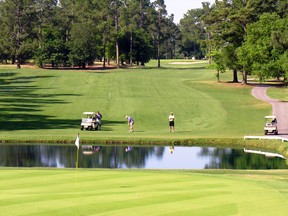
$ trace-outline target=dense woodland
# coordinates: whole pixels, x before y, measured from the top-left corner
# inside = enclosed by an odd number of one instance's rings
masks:
[[[257,75],[262,82],[268,78],[286,78],[288,70],[288,0],[216,0],[214,5],[204,1],[201,8],[188,10],[178,25],[174,23],[173,14],[168,15],[164,0],[14,0],[0,0],[0,62],[16,64],[19,69],[22,64],[32,61],[40,67],[79,67],[84,68],[92,64],[96,61],[101,61],[104,68],[113,61],[117,66],[134,64],[143,65],[151,59],[157,59],[159,68],[161,59],[190,58],[200,59],[207,58],[218,72],[218,80],[221,73],[228,69],[233,71],[233,82],[238,82],[237,75],[240,71],[243,75],[243,82],[247,83],[247,75]]]

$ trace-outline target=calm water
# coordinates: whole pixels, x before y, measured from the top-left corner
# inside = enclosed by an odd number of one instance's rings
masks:
[[[78,152],[79,158],[78,168],[132,168],[155,169],[287,169],[288,167],[284,159],[280,158],[268,158],[263,155],[245,153],[243,149],[228,149],[214,148],[192,147],[151,147],[108,146],[81,146]],[[44,167],[73,168],[76,166],[77,150],[76,146],[32,145],[13,145],[0,145],[0,167]]]

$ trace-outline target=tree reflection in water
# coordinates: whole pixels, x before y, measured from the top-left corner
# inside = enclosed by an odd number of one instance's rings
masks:
[[[211,157],[210,163],[205,166],[206,169],[288,169],[284,159],[278,158],[267,158],[263,155],[249,154],[246,153],[242,150],[236,149],[210,148],[202,148],[202,149],[199,155],[207,157],[207,156]]]
[[[288,169],[284,159],[279,158],[267,159],[264,155],[247,154],[241,149],[228,149],[215,148],[156,146],[152,147],[122,146],[81,146],[79,153],[79,168],[160,168],[156,165],[147,167],[147,164],[152,161],[160,162],[166,164],[165,168],[169,169],[169,163],[174,165],[180,161],[185,163],[185,168],[192,169],[280,169]],[[62,146],[48,145],[0,145],[0,166],[5,167],[46,167],[69,168],[75,168],[77,149],[75,146],[60,145]],[[191,166],[197,164],[204,163],[202,168]],[[180,163],[179,169],[183,168]],[[184,151],[186,155],[181,155]],[[173,149],[172,155],[170,150]],[[203,157],[205,160],[203,163]]]

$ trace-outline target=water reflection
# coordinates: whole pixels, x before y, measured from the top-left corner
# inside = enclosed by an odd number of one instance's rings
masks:
[[[266,157],[273,157],[271,158],[278,157],[284,159],[286,159],[284,156],[277,153],[266,152],[264,151],[255,150],[245,149],[244,147],[244,152],[247,153],[257,154],[264,155]]]
[[[283,159],[279,158],[267,158],[261,155],[246,153],[241,149],[189,147],[159,146],[153,147],[119,146],[81,146],[79,153],[79,168],[133,168],[156,169],[287,169],[288,167]],[[77,150],[76,146],[34,145],[0,145],[0,166],[5,167],[46,167],[69,168],[74,168],[76,164]]]

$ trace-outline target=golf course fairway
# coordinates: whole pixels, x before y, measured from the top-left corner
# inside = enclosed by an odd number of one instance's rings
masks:
[[[11,67],[0,67],[1,87],[0,113],[1,139],[6,142],[53,142],[57,143],[61,142],[74,143],[77,133],[80,133],[81,141],[97,143],[111,141],[128,141],[136,143],[157,141],[159,143],[164,143],[170,140],[204,139],[211,140],[215,138],[227,139],[231,138],[242,139],[244,135],[262,135],[264,116],[271,113],[271,106],[254,98],[251,94],[251,86],[228,83],[232,76],[231,71],[220,75],[221,83],[218,83],[213,70],[207,68],[207,62],[202,62],[195,64],[170,64],[170,61],[163,61],[161,69],[156,67],[156,62],[152,61],[146,67],[136,68],[105,70],[59,70],[31,68],[25,68],[18,70]],[[103,114],[102,125],[102,131],[80,131],[82,113],[88,111],[99,111]],[[171,111],[175,114],[176,133],[169,133],[168,118]],[[129,134],[125,115],[131,115],[135,121],[135,132]]]
[[[26,216],[47,215],[59,216],[70,215],[166,215],[254,215],[269,215],[282,216],[287,215],[288,205],[287,171],[256,171],[210,170],[200,171],[170,170],[166,171],[156,170],[131,170],[81,169],[77,170],[69,169],[1,169],[0,200],[0,215]]]

